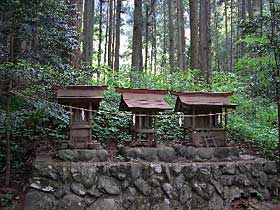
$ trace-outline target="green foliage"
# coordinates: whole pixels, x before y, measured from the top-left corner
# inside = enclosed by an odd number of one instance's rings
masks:
[[[1,209],[3,208],[5,210],[15,210],[16,208],[16,204],[11,202],[13,202],[13,197],[15,196],[11,193],[7,193],[3,194],[0,198],[0,205]]]
[[[194,90],[198,91],[209,90],[207,91],[228,92],[226,91],[234,92],[234,96],[230,98],[232,102],[238,104],[237,110],[233,113],[229,115],[229,129],[234,140],[241,141],[245,141],[254,145],[261,151],[267,154],[272,155],[276,147],[277,141],[277,116],[275,104],[272,100],[266,99],[262,97],[254,98],[249,97],[251,92],[248,88],[248,77],[240,76],[236,74],[228,72],[213,72],[211,88],[200,83],[195,81],[199,72],[193,71],[187,72],[177,72],[171,75],[155,75],[147,73],[138,74],[135,77],[139,80],[133,85],[128,79],[130,75],[124,71],[117,74],[106,75],[106,82],[110,89],[105,92],[105,100],[101,105],[101,109],[114,112],[119,114],[114,115],[104,114],[96,114],[97,118],[94,123],[93,133],[96,138],[105,142],[108,140],[126,141],[130,139],[130,134],[131,116],[127,116],[121,112],[117,111],[120,99],[120,95],[111,88],[115,86],[144,88],[165,89],[181,91],[190,91]],[[181,140],[183,137],[183,132],[179,125],[179,118],[172,112],[164,112],[158,122],[159,126],[158,130],[158,134],[160,141]],[[170,105],[175,106],[175,97],[167,95],[166,99]],[[166,114],[174,114],[174,117],[165,117]],[[93,81],[94,85],[98,81]]]
[[[76,48],[77,44],[76,37],[76,33],[73,27],[72,28],[67,25],[70,20],[67,4],[62,0],[1,0],[0,12],[3,16],[1,23],[3,24],[0,29],[1,37],[1,44],[3,44],[3,54],[0,55],[0,62],[2,56],[6,58],[9,57],[9,47],[10,37],[13,32],[16,36],[16,40],[15,45],[22,43],[25,43],[20,46],[15,46],[14,51],[15,60],[21,59],[25,59],[30,62],[44,64],[57,64],[68,61],[70,49]]]
[[[23,167],[24,162],[26,157],[25,156],[28,151],[32,150],[34,146],[33,142],[42,141],[51,142],[55,140],[61,140],[65,138],[65,130],[67,126],[69,119],[68,115],[66,115],[64,110],[59,106],[53,106],[45,103],[30,101],[25,101],[24,105],[20,107],[17,107],[17,110],[12,112],[8,118],[5,112],[0,111],[0,116],[2,120],[0,120],[0,132],[1,140],[4,138],[7,130],[11,131],[12,137],[11,152],[18,155],[12,155],[12,163],[14,168],[18,168]],[[0,157],[0,168],[4,168],[5,158],[5,141],[0,141],[0,148]]]
[[[93,136],[100,141],[105,143],[109,141],[126,141],[131,139],[130,133],[129,133],[131,125],[131,116],[118,112],[119,103],[120,99],[120,95],[111,88],[104,92],[104,102],[101,103],[100,109],[106,111],[111,112],[116,114],[98,113],[94,113],[93,130]]]
[[[81,70],[76,70],[67,67],[58,69],[51,67],[29,65],[19,64],[20,65],[4,66],[0,66],[2,70],[11,69],[10,74],[12,78],[16,78],[15,75],[21,75],[16,79],[19,81],[29,81],[30,85],[25,85],[21,91],[26,94],[36,94],[39,92],[48,92],[52,85],[83,84],[100,84],[101,81],[108,85],[108,89],[104,93],[104,101],[100,104],[100,109],[106,112],[95,113],[92,130],[94,138],[104,143],[112,141],[120,142],[129,141],[131,138],[130,127],[131,129],[131,115],[118,111],[120,99],[120,95],[114,91],[114,86],[125,87],[150,88],[157,89],[166,89],[180,91],[232,91],[236,94],[230,100],[239,105],[235,113],[230,115],[229,120],[229,128],[233,138],[238,141],[246,141],[255,145],[262,151],[271,155],[275,148],[277,141],[276,121],[277,117],[275,105],[272,101],[259,96],[255,99],[250,97],[250,91],[248,91],[248,77],[228,72],[213,72],[211,79],[213,83],[209,86],[198,81],[199,72],[191,70],[184,72],[176,72],[170,75],[162,74],[155,75],[148,73],[138,73],[133,76],[138,80],[134,83],[130,80],[131,74],[127,72],[122,72],[114,73],[107,68],[89,68],[89,71]],[[57,140],[65,138],[65,132],[68,122],[68,117],[64,110],[59,106],[41,102],[20,99],[14,96],[12,99],[12,111],[9,123],[4,119],[7,119],[2,105],[0,125],[0,131],[3,137],[6,130],[10,128],[13,137],[12,144],[12,152],[18,156],[13,156],[13,167],[23,167],[22,160],[26,153],[26,144],[42,140]],[[179,125],[179,117],[174,112],[170,111],[161,113],[162,117],[159,117],[158,124],[158,134],[160,142],[166,142],[182,140],[183,136],[183,132]],[[166,99],[170,105],[175,106],[175,97],[168,95]],[[42,87],[37,85],[36,81],[47,81],[48,85]],[[3,167],[5,155],[0,156],[1,167]],[[32,77],[32,71],[38,71],[37,77]],[[1,146],[1,154],[4,154],[4,140]],[[97,71],[101,75],[97,81]],[[5,103],[5,98],[1,98],[0,101]],[[112,113],[107,115],[106,111]],[[26,74],[20,73],[26,71]],[[173,115],[168,117],[164,115]]]
[[[276,105],[272,101],[266,100],[262,98],[250,99],[247,97],[239,95],[234,98],[234,102],[240,105],[235,114],[229,116],[229,127],[234,140],[239,141],[237,142],[243,141],[247,142],[255,146],[260,151],[270,156],[276,155],[274,153],[277,143],[277,118]]]
[[[266,45],[270,44],[270,40],[267,38],[269,37],[263,36],[259,37],[247,37],[238,41],[237,43],[255,44],[261,44]]]
[[[246,78],[248,85],[249,83],[249,87],[248,91],[250,91],[252,96],[269,96],[269,97],[273,96],[275,90],[275,86],[273,74],[275,66],[275,61],[269,57],[241,57],[237,62],[235,66],[236,71],[240,76],[241,74],[245,80]]]

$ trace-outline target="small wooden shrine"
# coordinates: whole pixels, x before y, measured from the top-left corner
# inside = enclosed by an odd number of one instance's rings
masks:
[[[70,111],[71,115],[70,117],[69,132],[70,141],[68,143],[68,147],[77,149],[86,148],[93,148],[92,134],[91,127],[92,116],[92,112],[86,110],[99,110],[99,103],[102,101],[103,97],[102,93],[106,86],[68,86],[57,90],[57,99],[60,104],[68,105],[70,106],[68,110]],[[76,107],[80,109],[77,109],[71,107]]]
[[[186,115],[190,115],[184,117],[184,121],[183,125],[184,129],[184,135],[185,137],[187,132],[193,146],[226,146],[227,142],[227,116],[229,108],[236,108],[236,104],[229,103],[228,98],[233,93],[225,93],[203,92],[174,92],[174,91],[170,93],[177,96],[175,111],[183,112],[185,116]]]
[[[117,88],[116,91],[122,94],[121,96],[120,111],[131,111],[133,115],[132,116],[133,125],[132,126],[132,140],[135,141],[135,140],[142,141],[143,145],[139,142],[137,145],[145,146],[144,142],[147,142],[147,145],[150,145],[149,142],[155,142],[157,135],[157,117],[153,116],[159,112],[172,109],[172,107],[167,104],[164,100],[164,95],[169,92],[166,90],[159,90],[139,89]]]

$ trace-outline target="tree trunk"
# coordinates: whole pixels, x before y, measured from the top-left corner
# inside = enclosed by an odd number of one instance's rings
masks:
[[[166,65],[166,29],[167,28],[166,24],[167,26],[166,21],[167,23],[166,15],[167,17],[166,12],[166,0],[163,3],[163,47],[162,60],[161,65],[162,73],[166,72],[165,71]]]
[[[254,16],[253,7],[253,5],[252,0],[248,0],[248,11],[249,19],[252,20]]]
[[[217,5],[216,0],[213,0],[213,4],[214,20],[215,29],[212,31],[214,31],[215,45],[215,66],[218,71],[220,71],[220,54],[219,47],[220,49],[219,42],[219,22],[217,9]]]
[[[98,53],[98,66],[100,66],[101,62],[101,55],[102,51],[101,53],[102,39],[102,18],[103,20],[102,15],[102,10],[103,0],[100,0],[99,3],[99,38]]]
[[[226,40],[225,49],[226,47],[225,54],[226,57],[225,62],[226,62],[225,65],[227,71],[229,68],[229,43],[228,28],[228,14],[227,10],[228,0],[225,0],[224,15],[225,13],[225,32]]]
[[[181,15],[180,0],[178,0],[176,1],[177,5],[177,25],[178,31],[177,35],[178,41],[177,39],[178,44],[177,53],[178,67],[181,71],[183,68],[183,55],[182,57],[183,52],[182,39],[181,26],[182,22],[181,24],[181,17],[180,19]]]
[[[186,59],[186,51],[185,47],[186,49],[185,34],[185,29],[184,25],[185,27],[184,14],[185,10],[184,7],[183,0],[179,0],[180,12],[180,31],[181,35],[182,51],[182,68],[185,70],[187,66]]]
[[[149,43],[149,8],[148,3],[146,3],[145,12],[145,61],[144,68],[146,72],[148,69],[148,61],[149,57],[148,53]]]
[[[93,41],[94,25],[94,0],[85,0],[84,9],[84,24],[83,29],[84,27],[83,35],[84,33],[83,52],[83,63],[87,65],[92,66],[93,45]]]
[[[71,17],[71,19],[69,23],[69,26],[75,28],[75,30],[77,34],[76,38],[77,42],[77,44],[76,48],[72,50],[70,57],[70,63],[73,67],[78,68],[80,68],[81,60],[81,38],[82,22],[83,4],[83,0],[70,0],[68,5],[69,9],[69,13]]]
[[[122,0],[117,0],[116,13],[116,35],[115,46],[115,50],[114,57],[115,55],[114,64],[114,70],[117,71],[119,70],[119,59],[120,43],[120,29],[121,13],[121,6]]]
[[[143,71],[143,66],[142,47],[142,19],[143,21],[142,12],[142,0],[134,0],[134,18],[133,31],[132,50],[132,68],[131,66],[132,71]]]
[[[190,14],[190,29],[191,33],[190,38],[190,68],[193,69],[198,69],[199,67],[199,32],[198,27],[199,29],[198,20],[198,1],[196,0],[189,0]]]
[[[263,0],[259,0],[260,2],[259,1],[260,5],[260,9],[259,7],[260,11],[260,14],[261,18],[260,22],[261,20],[261,27],[260,31],[261,29],[260,36],[263,36],[263,18],[262,20],[263,14]]]
[[[276,34],[280,33],[279,32],[277,25],[279,25],[280,24],[276,22],[277,18],[276,17],[275,4],[274,0],[269,0],[270,13],[271,17],[271,31],[270,42],[272,47],[273,45],[273,50],[274,58],[276,65],[276,70],[274,74],[273,75],[274,78],[273,78],[276,84],[275,86],[276,90],[276,99],[278,114],[278,158],[279,156],[278,165],[279,163],[278,169],[280,166],[280,82],[278,78],[280,77],[280,56],[278,51],[277,53],[277,44],[278,46],[277,40],[278,42]]]
[[[12,81],[10,81],[8,85],[7,92],[8,92],[7,94],[6,111],[6,126],[9,127],[7,130],[6,135],[6,165],[5,182],[5,186],[9,187],[10,186],[11,174],[11,159],[10,136],[10,130],[11,122],[10,115],[10,111],[11,97],[10,92],[12,88]]]
[[[108,44],[108,56],[107,60],[108,62],[108,66],[112,67],[112,35],[113,19],[113,0],[109,0],[109,27]]]
[[[172,0],[168,0],[168,5],[169,27],[169,60],[170,72],[173,72],[174,70],[174,58],[175,60],[174,51],[174,32],[173,11],[173,7]]]
[[[202,74],[206,76],[206,80],[207,84],[210,84],[211,68],[210,63],[210,47],[211,43],[210,34],[210,9],[209,0],[201,0],[200,3],[200,18],[199,25],[200,45],[200,67]]]
[[[240,37],[240,31],[239,27],[241,19],[241,1],[239,0],[237,0],[237,19],[236,34],[236,40],[239,41]],[[240,56],[240,43],[237,43],[236,46],[236,58],[238,59]]]
[[[105,37],[104,52],[103,62],[105,66],[107,63],[107,56],[108,44],[108,40],[109,24],[109,6],[107,3],[106,16],[106,22]]]
[[[114,52],[115,47],[115,43],[116,31],[116,0],[114,0],[113,3],[113,18],[112,33],[113,33],[112,40],[112,59],[111,57],[112,62],[112,66],[114,66],[115,50]]]
[[[241,21],[245,21],[246,17],[246,3],[245,1],[247,0],[242,0],[241,3]],[[241,43],[240,46],[240,57],[242,57],[244,55],[245,47],[244,43]],[[244,39],[245,38],[243,33],[241,31],[241,36],[240,34],[241,39]]]
[[[184,9],[182,0],[177,0],[177,10],[178,28],[178,66],[180,69],[184,69],[186,68],[185,51],[185,37],[184,20]]]
[[[155,0],[151,0],[151,10],[152,22],[151,20],[152,24],[152,42],[151,59],[151,72],[153,69],[154,74],[156,74],[156,59],[157,61],[156,52],[157,54],[156,49],[156,23],[157,25],[156,20],[156,13],[155,15],[156,7],[156,2]]]
[[[234,70],[233,69],[233,35],[234,31],[233,18],[233,0],[231,0],[230,3],[230,14],[231,12],[230,19],[230,26],[231,24],[230,30],[231,28],[230,33],[230,54],[229,59],[230,71]]]

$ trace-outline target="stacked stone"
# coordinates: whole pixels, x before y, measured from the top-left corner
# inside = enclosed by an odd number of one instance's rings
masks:
[[[277,174],[275,162],[269,161],[262,159],[246,161],[206,163],[159,163],[137,162],[109,163],[104,162],[96,163],[42,161],[38,160],[34,163],[34,175],[31,181],[31,189],[26,198],[25,206],[24,210],[60,210],[64,209],[71,210],[149,210],[170,210],[174,209],[181,210],[189,209],[196,210],[206,210],[213,209],[217,210],[228,209],[231,202],[235,199],[243,197],[256,196],[262,199],[267,199],[273,196],[279,196],[280,182]]]
[[[180,145],[176,145],[173,147],[161,146],[152,148],[146,147],[138,147],[134,148],[128,147],[124,147],[121,152],[124,157],[128,160],[142,160],[151,162],[153,161],[170,162],[174,162],[180,159],[186,161],[194,161],[198,162],[209,161],[230,161],[241,160],[239,148],[235,147],[194,147],[190,146],[188,147]]]

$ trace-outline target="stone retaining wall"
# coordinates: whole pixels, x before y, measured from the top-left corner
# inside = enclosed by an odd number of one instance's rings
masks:
[[[27,195],[24,210],[60,210],[64,209],[71,210],[172,210],[185,210],[189,209],[196,210],[217,210],[228,209],[231,202],[235,199],[242,197],[255,196],[259,198],[269,199],[273,196],[279,196],[280,184],[276,169],[276,163],[261,159],[255,159],[257,160],[229,162],[165,163],[130,162],[108,163],[110,162],[95,163],[45,161],[35,160],[34,166],[33,177],[31,181],[31,188]]]
[[[209,161],[224,161],[237,160],[241,160],[239,148],[235,147],[196,147],[179,145],[175,145],[174,148],[165,146],[151,147],[152,148],[146,147],[125,147],[121,149],[121,153],[126,160],[142,160],[152,162],[152,161],[173,162],[177,161],[179,159],[186,161],[194,161],[198,162]]]

